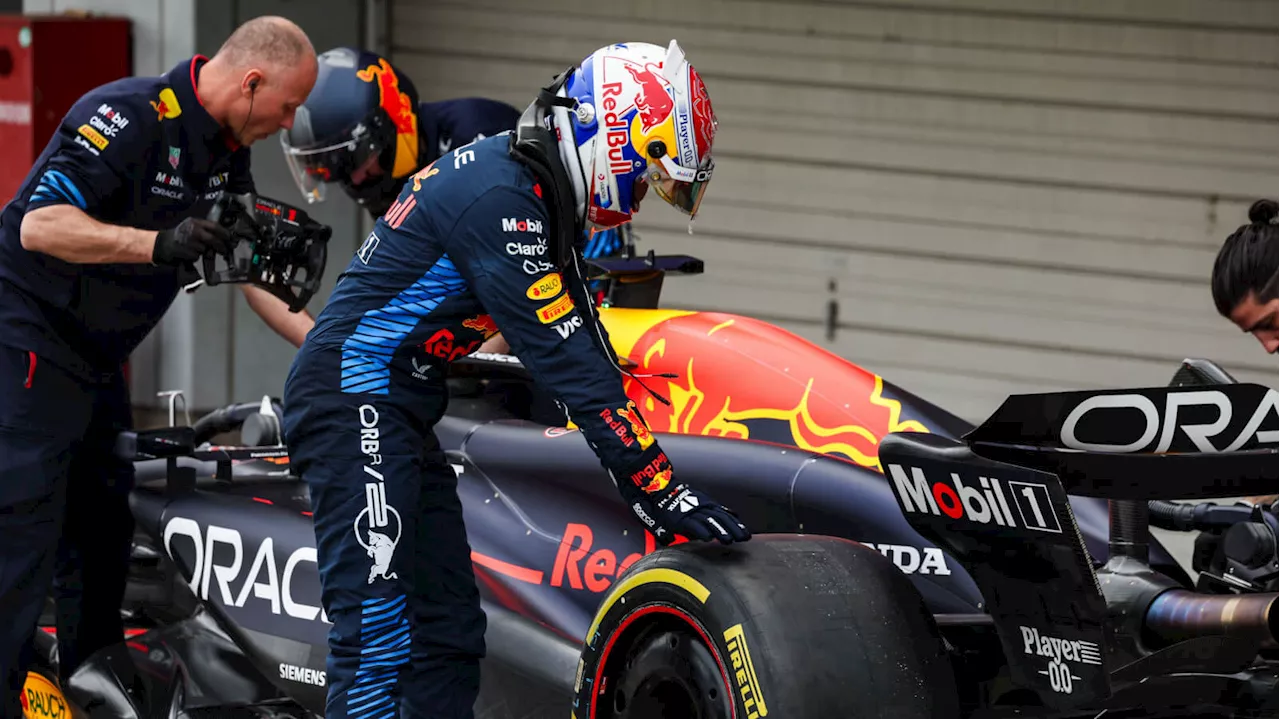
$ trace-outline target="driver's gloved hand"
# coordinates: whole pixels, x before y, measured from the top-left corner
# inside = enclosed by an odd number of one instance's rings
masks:
[[[158,265],[171,265],[180,266],[195,262],[205,255],[216,254],[228,254],[232,246],[230,233],[215,222],[201,218],[188,217],[174,228],[161,231],[157,235],[153,251],[152,262]]]
[[[659,544],[667,547],[679,534],[690,540],[717,540],[724,544],[748,541],[752,535],[732,511],[685,483],[672,483],[657,491],[647,492],[623,480],[624,498],[638,518],[648,527]]]

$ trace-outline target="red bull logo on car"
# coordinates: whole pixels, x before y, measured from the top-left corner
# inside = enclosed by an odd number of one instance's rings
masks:
[[[671,405],[658,404],[634,378],[623,381],[628,394],[642,409],[652,431],[758,440],[795,446],[809,451],[841,457],[879,472],[878,442],[886,433],[902,431],[930,432],[921,421],[904,417],[902,402],[886,394],[882,379],[799,337],[750,318],[719,313],[610,309],[600,312],[617,352],[637,363],[636,372],[671,378],[646,380],[647,385],[670,399]]]

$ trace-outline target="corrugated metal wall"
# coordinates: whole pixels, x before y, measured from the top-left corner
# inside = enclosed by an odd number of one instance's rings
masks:
[[[642,250],[691,253],[708,261],[705,277],[668,281],[664,305],[731,310],[772,320],[972,419],[982,418],[1010,392],[1165,383],[1183,356],[1212,356],[1244,380],[1276,385],[1277,361],[1214,312],[1207,284],[1214,253],[1257,197],[1277,195],[1277,15],[1275,3],[1258,0],[913,0],[909,2],[649,0],[625,2],[477,0],[419,2],[398,0],[392,5],[392,59],[413,78],[425,100],[479,94],[523,106],[552,75],[607,41],[678,39],[706,81],[722,126],[716,140],[717,173],[691,237],[679,213],[651,202],[635,224]],[[824,326],[830,301],[838,302],[838,329],[830,340]]]

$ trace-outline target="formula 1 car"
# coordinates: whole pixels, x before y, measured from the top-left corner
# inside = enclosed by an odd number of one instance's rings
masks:
[[[454,362],[450,413],[436,429],[455,470],[489,627],[477,718],[488,719],[951,717],[1277,716],[1277,525],[1275,507],[1166,501],[1270,493],[1277,487],[1277,392],[1236,382],[1210,362],[1186,360],[1167,387],[1011,396],[977,427],[800,337],[746,316],[655,308],[663,275],[701,271],[693,257],[596,261],[611,284],[600,313],[629,377],[625,384],[647,427],[623,406],[614,412],[621,436],[643,444],[657,435],[679,473],[735,509],[756,535],[744,545],[681,542],[661,550],[623,504],[592,451],[535,386],[515,356],[471,354]],[[138,484],[131,501],[139,529],[126,605],[132,636],[90,658],[60,687],[52,636],[37,635],[42,660],[27,683],[28,716],[197,717],[310,717],[324,713],[328,621],[321,605],[307,486],[291,473],[279,430],[280,404],[266,396],[173,426],[121,434],[118,452],[136,461]],[[1193,579],[1148,531],[1149,525],[1197,533]]]

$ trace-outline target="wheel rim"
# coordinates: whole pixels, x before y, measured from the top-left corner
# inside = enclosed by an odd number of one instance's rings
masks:
[[[608,691],[605,700],[610,716],[621,719],[732,719],[734,712],[719,662],[698,628],[689,625],[687,617],[662,616],[639,628],[625,651],[618,654],[612,671],[606,671]]]

